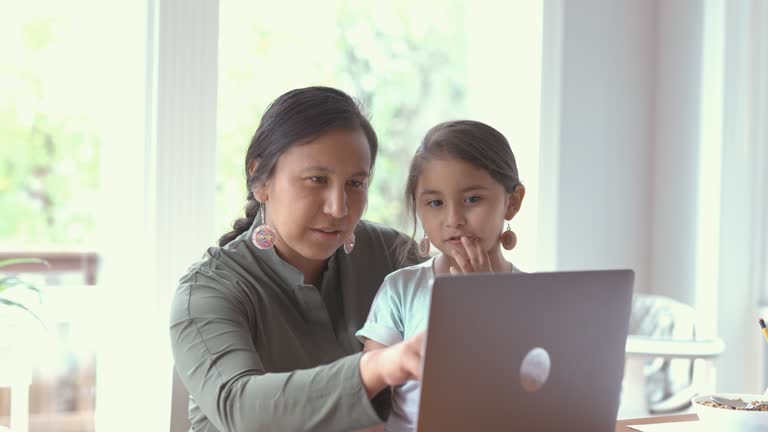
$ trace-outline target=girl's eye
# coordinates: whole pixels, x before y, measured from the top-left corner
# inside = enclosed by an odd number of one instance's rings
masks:
[[[482,197],[478,196],[471,196],[464,199],[466,200],[463,200],[467,203],[475,203],[480,201]]]
[[[427,202],[427,206],[432,207],[438,207],[442,205],[444,203],[440,200],[432,200]]]
[[[362,188],[365,186],[365,182],[357,180],[352,180],[348,183],[354,188]]]

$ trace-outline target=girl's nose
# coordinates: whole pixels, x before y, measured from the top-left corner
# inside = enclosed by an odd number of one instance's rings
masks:
[[[459,228],[465,224],[465,217],[463,209],[459,206],[449,206],[447,215],[446,224],[447,228]]]

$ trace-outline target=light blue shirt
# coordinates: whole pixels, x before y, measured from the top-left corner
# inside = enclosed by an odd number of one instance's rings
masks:
[[[433,268],[435,257],[421,264],[401,269],[389,274],[384,280],[376,296],[365,324],[355,335],[362,341],[368,339],[389,346],[415,335],[427,327],[429,310],[434,272]],[[386,431],[406,431],[415,430],[419,403],[420,385],[418,381],[409,381],[394,389],[392,401],[392,411],[386,425]]]
[[[384,280],[376,296],[365,324],[355,335],[363,342],[367,339],[389,346],[409,338],[427,328],[430,302],[434,277],[434,257],[424,263],[400,269],[388,275]],[[415,431],[416,427],[420,394],[420,383],[416,381],[410,381],[393,389],[392,410],[385,430],[390,432]],[[521,271],[513,266],[512,272]]]

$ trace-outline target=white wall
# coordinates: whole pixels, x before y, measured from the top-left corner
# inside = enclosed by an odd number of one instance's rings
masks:
[[[540,172],[542,187],[550,187],[549,196],[543,199],[542,215],[556,205],[556,255],[547,263],[551,268],[568,269],[631,267],[637,272],[636,291],[667,295],[693,305],[695,299],[695,256],[697,211],[701,60],[702,2],[698,0],[659,1],[611,0],[581,0],[573,2],[554,0],[547,3],[550,9],[560,9],[561,29],[548,28],[554,20],[545,20],[545,57],[558,42],[559,59],[545,59],[543,97],[542,142],[542,167]],[[560,40],[547,40],[547,35],[561,31]],[[547,70],[560,61],[558,74]]]
[[[556,192],[555,248],[557,254],[543,266],[560,269],[635,268],[637,291],[648,291],[652,180],[649,176],[653,144],[654,63],[655,51],[653,33],[656,3],[642,1],[584,0],[577,2],[566,1],[559,4],[562,21],[560,41],[550,35],[558,29],[545,28],[545,43],[560,43],[561,73],[545,75],[543,102],[545,109],[553,110],[551,88],[559,88],[559,136],[553,137],[551,131],[542,130],[542,137],[558,143],[542,142],[541,182],[547,190]],[[550,197],[543,200],[540,215],[553,211]],[[553,128],[552,119],[545,111],[542,128]],[[558,160],[554,166],[550,165],[553,157]],[[553,177],[558,184],[551,188]]]
[[[654,142],[651,167],[648,176],[653,198],[650,207],[652,219],[651,234],[649,293],[668,295],[693,306],[695,298],[695,256],[692,252],[696,242],[697,182],[698,171],[699,105],[702,11],[701,1],[697,0],[657,1],[656,56],[652,64],[656,79],[654,110]]]
[[[749,40],[750,11],[757,3],[750,0],[653,0],[550,0],[545,2],[542,111],[540,239],[541,270],[633,267],[636,272],[636,291],[669,296],[694,306],[700,311],[700,335],[720,335],[728,345],[718,368],[718,389],[745,392],[763,391],[757,377],[759,365],[756,274],[766,269],[756,253],[755,228],[765,224],[755,220],[755,164],[750,162],[761,144],[749,140],[747,108],[750,101],[750,54],[744,49]]]

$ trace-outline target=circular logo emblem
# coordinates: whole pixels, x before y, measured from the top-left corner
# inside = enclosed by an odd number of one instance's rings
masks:
[[[540,390],[544,385],[548,379],[551,367],[551,361],[548,352],[544,349],[539,347],[535,347],[527,353],[522,362],[520,368],[520,375],[521,385],[524,390],[528,392],[535,392]]]

